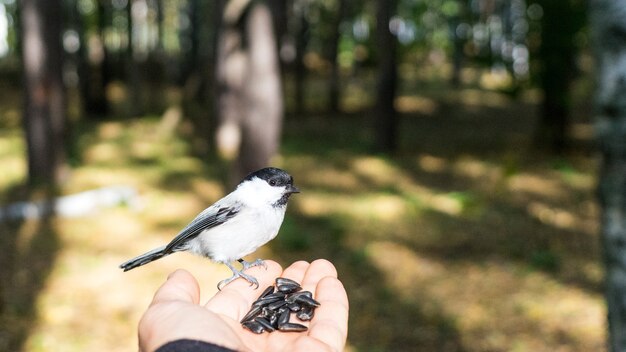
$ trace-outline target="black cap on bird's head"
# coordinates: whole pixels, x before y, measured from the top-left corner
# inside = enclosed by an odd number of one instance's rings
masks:
[[[283,170],[278,168],[272,167],[267,167],[253,172],[246,176],[242,182],[245,181],[251,180],[256,177],[267,182],[270,186],[275,187],[285,187],[287,196],[293,193],[300,193],[299,189],[293,185],[293,177]]]

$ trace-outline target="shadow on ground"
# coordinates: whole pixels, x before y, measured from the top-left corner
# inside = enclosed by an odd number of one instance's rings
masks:
[[[38,320],[37,300],[55,263],[56,258],[60,245],[53,218],[47,218],[39,220],[15,221],[0,223],[0,286],[0,350],[7,351],[21,351],[25,342]]]

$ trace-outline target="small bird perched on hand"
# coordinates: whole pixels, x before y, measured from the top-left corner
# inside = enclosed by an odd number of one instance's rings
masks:
[[[248,263],[243,258],[274,238],[277,234],[282,223],[290,195],[300,191],[293,184],[293,177],[283,170],[277,168],[267,167],[251,173],[240,182],[234,191],[216,202],[203,211],[176,236],[169,244],[154,249],[120,265],[125,272],[176,252],[186,251],[209,258],[213,261],[227,265],[233,271],[233,276],[218,283],[218,290],[239,277],[258,287],[258,281],[253,277],[242,272],[251,267],[266,264],[260,259]],[[239,261],[243,266],[242,270],[237,270],[230,262]]]

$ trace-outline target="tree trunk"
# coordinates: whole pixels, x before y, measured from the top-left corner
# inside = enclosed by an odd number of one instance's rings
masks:
[[[453,87],[458,88],[461,83],[461,73],[463,66],[463,61],[465,56],[464,52],[465,38],[466,38],[465,33],[461,33],[459,30],[459,26],[462,22],[464,7],[464,1],[460,0],[456,0],[460,11],[454,15],[449,19],[450,33],[453,44],[453,50],[452,59],[453,65],[452,70],[452,74],[450,82]]]
[[[593,0],[590,2],[592,37],[597,61],[596,124],[599,143],[603,158],[600,175],[599,186],[600,203],[602,208],[601,224],[602,238],[606,268],[606,296],[608,309],[609,345],[611,351],[616,352],[626,351],[626,135],[626,0]]]
[[[104,25],[102,17],[105,15],[101,5],[98,5],[98,31],[99,35],[92,40],[86,36],[89,31],[81,14],[77,13],[76,20],[81,44],[79,50],[79,74],[80,92],[83,112],[88,116],[104,117],[109,110],[108,102],[106,98],[106,73],[105,75],[106,50],[104,43],[103,30],[99,25]],[[89,46],[93,46],[90,54]]]
[[[219,121],[216,138],[219,153],[227,159],[236,159],[231,181],[237,181],[251,171],[267,166],[278,148],[283,115],[283,103],[277,54],[271,14],[266,5],[262,2],[241,0],[230,0],[224,10],[224,22],[219,41],[217,71],[217,76],[219,87],[218,97]]]
[[[27,144],[28,164],[28,180],[30,184],[42,184],[53,185],[60,181],[63,175],[63,166],[65,161],[64,142],[66,115],[65,88],[63,84],[62,74],[61,17],[62,8],[60,0],[21,0],[20,4],[22,47],[22,57],[24,84],[24,102],[23,121]]]
[[[340,68],[338,60],[338,49],[341,32],[340,31],[341,22],[345,16],[347,5],[347,0],[338,0],[338,8],[334,23],[333,24],[333,31],[330,43],[328,59],[331,64],[331,74],[329,82],[329,110],[332,112],[338,112],[340,109]]]
[[[127,94],[129,98],[129,108],[128,112],[131,117],[135,117],[143,114],[144,112],[142,101],[141,72],[141,67],[136,59],[135,61],[133,23],[134,21],[132,12],[133,0],[128,0],[126,11],[127,21],[127,45],[125,66],[126,74],[126,80]]]
[[[567,131],[570,121],[571,102],[570,97],[570,87],[575,76],[576,68],[575,60],[577,51],[574,38],[576,34],[584,24],[583,11],[578,3],[574,4],[569,0],[558,2],[547,0],[538,2],[542,6],[544,13],[542,18],[541,45],[539,51],[539,57],[541,64],[541,74],[540,84],[544,94],[542,113],[535,136],[535,145],[542,149],[558,153],[564,152],[567,146]]]
[[[197,0],[187,0],[186,15],[189,19],[189,27],[179,34],[182,40],[188,41],[189,44],[183,59],[181,76],[180,80],[180,84],[184,86],[191,80],[200,78],[199,69],[201,60],[200,55],[200,33],[202,29],[201,17],[203,14],[201,11],[201,3]]]
[[[397,128],[398,120],[396,111],[394,106],[394,102],[396,91],[397,71],[396,54],[396,37],[390,32],[389,25],[392,14],[395,10],[396,6],[396,0],[377,0],[377,22],[376,33],[377,37],[378,65],[377,96],[375,111],[375,126],[376,146],[379,151],[384,152],[391,153],[395,151],[397,147]]]
[[[294,91],[295,110],[296,114],[301,114],[306,111],[305,92],[305,85],[307,70],[304,62],[304,58],[309,39],[309,23],[305,14],[306,10],[305,7],[309,5],[302,3],[296,11],[296,20],[298,24],[295,42],[296,55],[293,68],[294,70]]]
[[[98,66],[98,71],[101,78],[102,89],[104,92],[104,99],[106,99],[106,89],[108,85],[112,80],[113,66],[111,60],[111,55],[107,49],[104,41],[105,39],[105,30],[108,24],[112,23],[111,8],[110,3],[105,0],[97,0],[98,30],[99,44],[102,49],[102,60]],[[108,101],[107,102],[107,110],[109,110]]]
[[[288,19],[287,0],[268,0],[267,3],[269,7],[273,17],[274,21],[274,28],[275,36],[277,44],[277,49],[279,57],[280,58],[280,51],[285,40],[287,35],[288,29]],[[283,72],[282,61],[280,59],[281,66],[281,72]]]

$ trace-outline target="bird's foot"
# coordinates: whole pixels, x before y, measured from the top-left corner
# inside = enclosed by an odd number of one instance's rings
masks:
[[[245,261],[245,260],[240,258],[240,259],[236,260],[241,263],[243,267],[242,271],[245,270],[246,270],[252,267],[258,266],[262,266],[266,269],[267,269],[267,265],[264,260],[260,259],[256,259],[256,260],[252,262]]]
[[[229,267],[233,273],[231,277],[223,280],[218,283],[217,287],[219,291],[225,286],[238,278],[242,278],[250,283],[250,286],[255,286],[256,290],[259,286],[258,280],[252,276],[244,273],[245,267],[240,271],[235,268],[229,263],[224,263]],[[256,265],[261,265],[260,263]],[[251,264],[253,263],[248,263]]]

